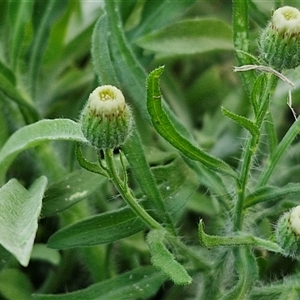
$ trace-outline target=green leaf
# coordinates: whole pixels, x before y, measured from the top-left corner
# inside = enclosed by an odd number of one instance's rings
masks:
[[[118,81],[112,59],[110,53],[109,44],[106,39],[109,39],[110,35],[108,35],[107,15],[101,15],[98,20],[94,28],[92,36],[92,45],[91,52],[94,70],[98,77],[98,79],[101,85],[109,84],[118,85]]]
[[[158,216],[157,216],[161,221],[165,220],[169,225],[173,226],[167,211],[162,197],[159,191],[157,186],[153,175],[151,171],[145,156],[144,150],[137,130],[134,130],[132,136],[126,142],[122,147],[122,151],[123,150],[130,165],[132,172],[140,187],[142,191],[147,197],[147,199],[145,203],[145,207],[151,211],[157,212]]]
[[[86,198],[90,195],[95,192],[95,191],[103,181],[105,178],[97,174],[92,173],[82,169],[83,170],[78,170],[65,176],[62,180],[53,183],[47,188],[43,202],[42,212],[41,214],[44,218],[58,213],[64,210],[82,200]]]
[[[256,116],[258,116],[260,109],[261,104],[261,100],[263,97],[264,91],[265,93],[267,79],[266,78],[266,74],[260,74],[257,78],[253,86],[253,89],[252,89],[250,98],[251,102],[255,115]]]
[[[0,244],[0,258],[1,256],[0,263],[0,271],[5,267],[12,257],[12,254],[8,251],[2,246]]]
[[[272,154],[268,159],[264,168],[260,176],[257,184],[257,188],[259,187],[263,187],[267,182],[272,174],[278,162],[291,144],[296,137],[300,132],[300,118],[297,118],[297,119],[289,129],[288,131],[277,147]]]
[[[253,64],[253,58],[247,53],[250,53],[250,46],[251,44],[249,38],[249,17],[248,8],[249,2],[245,0],[233,0],[232,4],[233,11],[232,15],[233,31],[233,39],[234,47],[236,51],[236,55],[239,65]],[[254,71],[250,71],[248,72],[242,72],[241,76],[243,80],[243,85],[245,88],[248,95],[251,95],[252,88],[254,83],[256,79],[256,75]]]
[[[148,234],[146,240],[150,250],[151,256],[151,260],[152,264],[166,274],[175,284],[180,285],[186,285],[191,283],[192,279],[182,265],[177,261],[173,255],[167,248],[164,243],[165,235],[166,232],[163,230],[151,230]]]
[[[37,117],[37,113],[35,109],[31,104],[28,99],[24,96],[18,88],[16,79],[14,73],[6,66],[0,61],[0,89],[5,95],[13,100],[17,103],[27,108],[32,114],[36,119]]]
[[[9,49],[10,59],[10,64],[15,70],[18,58],[18,57],[22,48],[23,40],[25,36],[26,26],[29,20],[31,14],[34,1],[17,1],[19,2],[13,1],[9,1],[9,5],[8,9],[10,25],[11,30],[10,31],[10,45]]]
[[[280,200],[278,199],[294,194],[299,194],[300,192],[300,184],[298,183],[290,183],[282,187],[270,186],[265,186],[248,195],[245,199],[244,206],[244,208],[247,208],[259,203],[263,202]]]
[[[49,36],[51,27],[56,20],[66,7],[68,2],[65,0],[60,1],[52,0],[47,1],[43,1],[35,2],[34,9],[32,16],[33,16],[34,38],[31,45],[30,50],[28,73],[31,94],[34,95],[40,67],[40,65]]]
[[[156,52],[161,56],[188,55],[193,55],[218,50],[233,50],[234,48],[232,42],[232,32],[230,26],[223,21],[215,19],[195,19],[191,20],[184,20],[171,25],[142,37],[136,43],[144,49]]]
[[[43,244],[35,243],[31,254],[31,259],[34,260],[41,260],[53,264],[51,265],[57,266],[60,264],[61,258],[59,251],[57,250],[52,249],[48,248],[46,244]]]
[[[173,21],[178,19],[196,0],[174,1],[164,0],[156,1],[154,6],[153,0],[146,0],[142,12],[140,24],[134,30],[134,36],[140,36],[160,28],[167,25]]]
[[[115,211],[104,213],[87,218],[63,228],[58,231],[51,236],[48,242],[48,246],[55,249],[63,249],[76,247],[89,246],[100,244],[111,243],[123,238],[130,236],[146,228],[144,224],[131,209],[126,207]]]
[[[230,236],[223,236],[209,235],[204,232],[204,227],[203,222],[204,221],[200,220],[198,228],[198,234],[200,242],[202,245],[208,248],[222,246],[236,246],[247,245],[251,246],[258,247],[274,252],[279,253],[283,253],[283,249],[279,245],[268,240],[261,239],[254,236],[242,233]]]
[[[150,73],[147,82],[147,108],[152,120],[152,124],[159,134],[184,155],[193,160],[199,161],[207,168],[236,178],[236,174],[232,168],[223,161],[214,157],[195,147],[192,143],[182,136],[180,134],[174,127],[166,113],[163,109],[161,103],[161,95],[159,85],[159,79],[163,71],[164,67],[159,67]]]
[[[55,140],[66,140],[83,142],[83,143],[87,142],[80,128],[80,124],[68,119],[54,119],[52,120],[42,120],[33,124],[31,124],[20,129],[13,134],[4,145],[0,151],[0,183],[2,179],[2,181],[9,166],[15,157],[21,152],[25,150],[36,146],[46,141]]]
[[[183,161],[179,156],[178,158],[172,161],[171,163],[152,168],[152,171],[154,175],[162,196],[165,200],[165,204],[170,215],[173,217],[174,221],[177,221],[179,217],[181,212],[184,210],[185,206],[190,198],[197,189],[200,183],[197,176]]]
[[[222,107],[221,109],[223,114],[234,121],[242,127],[246,129],[250,132],[252,136],[259,136],[260,132],[258,126],[256,126],[253,122],[248,119],[244,117],[233,113]]]
[[[148,267],[141,267],[117,276],[111,279],[94,284],[85,289],[78,291],[65,294],[51,295],[34,295],[33,298],[39,300],[77,300],[81,299],[90,300],[114,300],[118,299],[143,300],[149,299],[154,296],[162,284],[166,281],[166,277],[162,273],[157,271],[154,267],[146,266]]]
[[[38,220],[42,205],[42,200],[47,183],[46,177],[41,177],[36,180],[29,190],[26,190],[17,180],[13,179],[11,180],[0,189],[0,229],[1,227],[0,236],[0,242],[4,248],[5,248],[14,255],[23,266],[27,266],[30,258],[34,240],[38,226]]]
[[[4,269],[0,274],[0,295],[1,295],[6,299],[11,299],[26,300],[31,299],[31,294],[33,290],[33,288],[29,279],[21,270],[15,269]]]

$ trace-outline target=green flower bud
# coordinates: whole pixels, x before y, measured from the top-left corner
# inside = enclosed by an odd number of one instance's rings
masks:
[[[278,221],[276,228],[275,234],[277,243],[282,247],[285,252],[286,256],[299,257],[300,251],[300,206],[295,207],[289,212],[283,214]]]
[[[288,6],[284,6],[274,11],[271,21],[269,23],[262,33],[259,40],[261,58],[270,66],[279,71],[286,69],[291,69],[297,67],[300,63],[300,13],[298,9]]]
[[[98,149],[112,149],[118,147],[125,142],[130,133],[132,125],[132,114],[130,108],[125,102],[124,96],[120,90],[113,86],[109,85],[105,85],[96,88],[90,95],[88,100],[81,114],[81,119],[80,119],[82,131],[84,135],[90,143],[92,145]]]

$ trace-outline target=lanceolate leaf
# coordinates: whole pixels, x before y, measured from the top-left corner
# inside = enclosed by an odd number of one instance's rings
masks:
[[[118,240],[132,235],[146,228],[144,224],[135,214],[130,208],[123,208],[121,209],[93,216],[63,228],[50,237],[48,244],[49,247],[57,249],[63,249],[77,247],[94,245],[114,242]]]
[[[115,277],[111,279],[94,284],[85,289],[78,291],[65,294],[49,295],[34,295],[33,299],[42,300],[77,300],[81,299],[90,300],[115,300],[119,299],[142,300],[147,300],[157,293],[157,291],[160,287],[167,279],[165,275],[154,268],[154,267],[149,266],[137,268],[131,271]]]
[[[267,250],[279,253],[283,253],[283,249],[279,245],[268,240],[266,240],[247,234],[238,234],[230,236],[223,236],[209,235],[204,232],[204,227],[203,222],[204,221],[200,220],[198,228],[198,232],[200,243],[204,246],[209,248],[213,247],[224,246],[237,246],[246,245],[259,247]]]
[[[161,102],[161,95],[159,85],[159,78],[163,71],[163,67],[160,67],[151,72],[148,78],[147,83],[147,108],[152,120],[152,123],[157,132],[171,144],[189,158],[200,162],[208,168],[233,177],[237,177],[235,173],[231,167],[221,160],[214,157],[208,154],[196,147],[190,142],[185,138],[179,134],[176,130],[165,112],[162,107]]]
[[[249,195],[246,197],[244,206],[245,208],[250,207],[258,203],[269,201],[275,201],[283,197],[293,194],[299,194],[300,192],[300,184],[296,183],[290,183],[282,187],[270,186],[265,186],[257,190],[253,193]]]
[[[164,243],[165,235],[165,231],[161,230],[153,230],[148,233],[146,240],[150,250],[151,256],[151,260],[152,264],[166,274],[175,284],[182,285],[190,284],[192,280],[182,265],[177,261],[173,255],[167,248]]]
[[[259,129],[253,122],[248,119],[244,117],[233,113],[222,107],[222,113],[226,116],[234,121],[241,126],[249,131],[252,135],[253,136],[258,136],[259,134]]]
[[[36,146],[46,141],[55,140],[66,140],[83,142],[87,142],[80,128],[80,124],[68,119],[54,119],[52,120],[42,120],[33,124],[24,127],[15,132],[8,140],[4,145],[0,151],[0,183],[2,179],[2,181],[8,167],[13,160],[20,152],[25,150]]]
[[[163,56],[195,54],[218,50],[233,50],[232,38],[232,34],[230,26],[221,20],[213,19],[194,19],[192,20],[186,20],[178,22],[141,38],[137,42],[137,44],[145,49],[156,52]]]
[[[38,225],[38,220],[42,204],[42,200],[47,183],[47,179],[43,177],[38,178],[28,191],[17,180],[12,179],[0,189],[0,244],[15,256],[23,266],[27,266],[31,252]]]

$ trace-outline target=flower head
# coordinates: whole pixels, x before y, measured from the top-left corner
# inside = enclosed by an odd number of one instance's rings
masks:
[[[132,122],[132,114],[128,105],[126,104],[125,99],[121,91],[115,87],[110,85],[105,85],[96,88],[90,95],[88,100],[81,114],[81,125],[83,133],[89,142],[98,149],[112,149],[120,146],[126,139],[130,133]]]
[[[285,252],[286,256],[297,257],[300,255],[300,206],[296,206],[290,211],[285,213],[280,217],[276,226],[276,230],[275,234],[277,243],[282,247]]]
[[[300,57],[299,53],[300,49],[300,13],[298,9],[288,6],[284,6],[274,11],[272,18],[265,29],[263,30],[259,41],[261,57],[268,65],[279,71],[283,69],[289,69],[297,67],[300,63]]]

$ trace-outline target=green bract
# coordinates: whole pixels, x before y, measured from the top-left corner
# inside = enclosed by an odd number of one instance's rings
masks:
[[[99,149],[112,149],[120,146],[126,139],[130,133],[132,121],[132,116],[130,108],[125,102],[124,96],[120,90],[113,86],[109,85],[105,85],[96,88],[90,95],[81,115],[81,125],[83,133],[89,142],[95,147]]]
[[[276,231],[276,238],[277,242],[284,250],[286,255],[293,257],[298,257],[300,253],[300,206],[296,206],[291,211],[286,213],[282,215],[277,224]]]
[[[271,20],[263,31],[260,38],[260,53],[263,60],[270,66],[278,70],[296,68],[300,63],[300,58],[299,54],[300,46],[300,13],[298,9],[289,6],[285,6],[278,9],[274,12]]]

